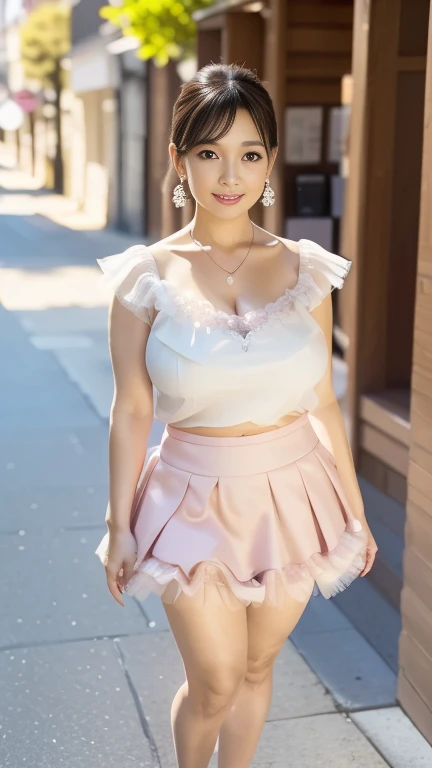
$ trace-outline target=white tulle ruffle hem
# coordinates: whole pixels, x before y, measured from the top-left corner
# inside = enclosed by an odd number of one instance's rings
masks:
[[[165,603],[173,604],[182,592],[202,604],[208,600],[221,598],[227,607],[235,609],[243,605],[259,606],[265,602],[282,608],[287,595],[302,602],[321,593],[327,599],[341,592],[357,578],[365,566],[366,535],[364,529],[353,531],[347,529],[342,534],[335,548],[326,554],[314,553],[306,563],[290,565],[282,569],[268,569],[246,582],[241,582],[223,562],[216,560],[198,562],[192,570],[190,579],[179,566],[166,563],[151,555],[141,563],[125,588],[125,593],[142,601],[152,592],[158,594]]]

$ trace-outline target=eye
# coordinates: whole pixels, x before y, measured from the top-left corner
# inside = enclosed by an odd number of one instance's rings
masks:
[[[210,150],[202,150],[202,151],[198,153],[198,157],[201,157],[204,159],[208,159],[201,156],[205,154],[215,154],[214,151]]]
[[[251,151],[246,153],[245,157],[250,156],[256,156],[257,160],[253,160],[249,162],[256,162],[261,159],[262,159],[262,155],[260,153],[253,151]],[[215,155],[215,152],[212,150],[202,150],[202,151],[198,153],[198,157],[202,157],[203,160],[208,158],[203,157],[206,154],[211,154]]]
[[[255,155],[259,161],[260,158],[261,159],[262,159],[262,155],[260,153],[253,151],[254,152],[249,152],[245,154],[248,155]],[[255,160],[251,162],[257,162],[257,160]]]

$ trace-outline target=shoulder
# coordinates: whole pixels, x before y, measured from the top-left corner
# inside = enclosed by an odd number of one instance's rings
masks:
[[[187,227],[175,232],[168,236],[148,245],[147,248],[153,259],[159,275],[162,280],[165,276],[169,263],[173,261],[176,250],[184,251],[185,247],[191,243],[189,231],[189,224]]]
[[[341,288],[346,277],[352,265],[352,261],[339,254],[331,252],[316,242],[308,239],[299,239],[298,245],[302,263],[304,267],[324,274],[332,283],[336,287]]]
[[[300,248],[299,247],[299,241],[292,240],[284,237],[278,236],[273,235],[273,238],[278,240],[282,242],[288,249],[295,253],[299,253]]]
[[[146,244],[136,244],[121,252],[96,259],[103,274],[102,277],[122,304],[134,314],[151,326],[154,308],[161,295],[162,285],[159,278],[158,267],[152,252]]]
[[[352,261],[338,254],[328,250],[316,242],[308,239],[300,239],[297,243],[298,251],[300,258],[300,266],[299,273],[304,276],[303,281],[305,285],[304,302],[311,311],[321,303],[327,295],[336,288],[341,290],[352,266]]]
[[[123,251],[100,258],[96,259],[96,261],[103,273],[106,280],[111,283],[121,282],[126,276],[132,273],[155,272],[155,262],[151,252],[145,244],[137,244],[127,248]]]

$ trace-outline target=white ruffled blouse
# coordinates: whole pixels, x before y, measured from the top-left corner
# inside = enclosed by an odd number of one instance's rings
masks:
[[[226,427],[245,422],[252,422],[260,426],[277,425],[288,415],[313,410],[318,400],[314,388],[325,374],[328,361],[328,350],[321,328],[310,313],[334,288],[341,288],[353,262],[328,251],[314,241],[301,238],[299,245],[300,267],[298,281],[293,288],[285,290],[278,299],[259,309],[251,310],[240,316],[218,310],[207,300],[194,297],[191,292],[182,293],[173,285],[160,277],[154,257],[145,245],[136,245],[121,253],[96,260],[121,303],[151,327],[146,349],[146,366],[156,394],[154,415],[157,420],[180,427]]]

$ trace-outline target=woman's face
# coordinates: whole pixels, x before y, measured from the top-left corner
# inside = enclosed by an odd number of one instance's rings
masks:
[[[276,150],[268,163],[266,151],[251,117],[246,109],[238,109],[230,131],[217,142],[198,145],[180,160],[176,156],[174,144],[170,144],[170,152],[179,175],[185,175],[192,194],[198,204],[215,215],[224,217],[231,216],[235,217],[251,208],[262,195],[266,178],[268,178],[276,156]],[[237,195],[241,196],[237,203],[229,205],[220,202],[217,195]]]

